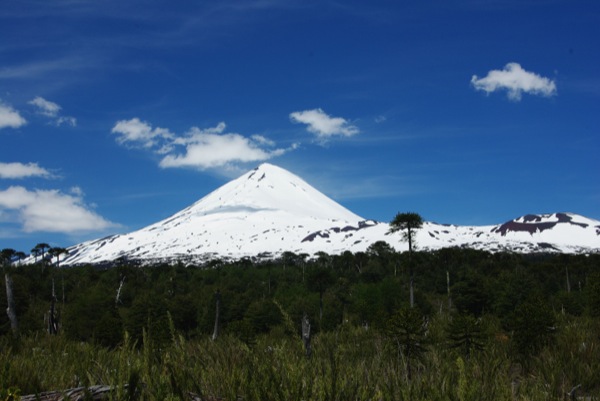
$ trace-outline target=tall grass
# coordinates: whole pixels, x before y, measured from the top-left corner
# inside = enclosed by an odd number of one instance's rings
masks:
[[[172,329],[171,341],[167,344],[153,340],[151,333],[144,333],[143,343],[134,343],[126,336],[119,348],[109,349],[91,344],[68,341],[62,336],[40,335],[18,339],[4,338],[0,340],[0,389],[16,388],[23,394],[102,384],[114,385],[110,399],[166,400],[189,399],[191,392],[201,398],[218,397],[228,400],[442,400],[563,400],[566,392],[580,383],[588,395],[599,397],[598,362],[600,358],[597,323],[583,319],[563,322],[555,342],[533,358],[527,367],[523,367],[513,359],[510,344],[501,337],[491,337],[484,350],[468,357],[446,347],[441,339],[441,318],[430,323],[430,336],[435,340],[429,346],[424,358],[416,362],[411,380],[407,378],[405,361],[392,351],[384,335],[376,331],[346,325],[334,332],[321,332],[313,338],[313,356],[307,359],[300,337],[270,334],[259,336],[251,346],[226,333],[213,342],[209,337],[186,340]]]

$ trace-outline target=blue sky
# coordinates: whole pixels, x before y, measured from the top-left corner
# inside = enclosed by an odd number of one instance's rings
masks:
[[[286,168],[364,218],[390,221],[398,211],[416,211],[429,221],[467,225],[496,224],[529,213],[573,212],[600,220],[600,3],[594,0],[445,0],[410,2],[383,1],[237,0],[183,2],[165,1],[20,0],[3,2],[0,18],[0,247],[26,251],[39,242],[65,247],[89,239],[138,229],[179,211],[236,176],[265,161]]]

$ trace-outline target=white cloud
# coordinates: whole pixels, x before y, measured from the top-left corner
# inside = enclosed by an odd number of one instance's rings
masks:
[[[359,133],[359,129],[343,118],[339,117],[331,117],[325,113],[321,108],[290,113],[290,118],[293,122],[307,124],[309,132],[316,134],[319,139],[324,140],[335,135],[348,137]]]
[[[192,128],[186,137],[178,138],[174,143],[185,146],[185,154],[170,154],[161,159],[160,166],[164,168],[173,167],[190,167],[203,169],[227,166],[231,163],[240,162],[246,162],[263,161],[284,154],[286,149],[264,150],[259,146],[267,144],[273,145],[271,141],[261,136],[251,138],[247,138],[239,134],[233,133],[222,134],[225,128],[225,123],[220,123],[217,127],[201,130],[196,127]]]
[[[14,128],[18,128],[26,124],[27,122],[18,112],[11,107],[4,104],[0,101],[0,129],[8,127]]]
[[[5,179],[20,179],[30,177],[37,177],[50,178],[53,176],[50,172],[45,169],[41,167],[36,163],[31,163],[25,164],[16,162],[12,163],[4,163],[0,162],[0,178]]]
[[[50,117],[56,117],[61,109],[59,105],[55,103],[38,96],[32,100],[28,102],[28,103],[37,107],[40,114]]]
[[[184,136],[175,138],[172,143],[175,145],[186,145],[195,143],[204,135],[217,135],[221,134],[225,131],[226,125],[224,122],[219,122],[216,127],[211,127],[203,129],[196,127],[192,127],[188,133]]]
[[[84,193],[83,191],[80,187],[76,186],[73,186],[75,187],[71,187],[70,190],[71,194],[72,194],[77,197],[83,197]]]
[[[83,201],[82,196],[64,194],[57,190],[36,190],[30,191],[22,186],[12,186],[7,189],[0,191],[0,211],[3,209],[17,213],[18,219],[22,225],[23,232],[41,232],[75,233],[99,231],[118,226],[103,218],[90,209]]]
[[[45,99],[39,96],[37,96],[32,100],[27,103],[36,107],[38,113],[52,119],[54,124],[58,126],[63,124],[67,124],[72,126],[76,126],[76,120],[74,117],[66,116],[61,116],[59,113],[62,108],[58,104],[51,101]]]
[[[556,85],[554,81],[523,69],[518,63],[508,63],[503,70],[495,70],[489,71],[487,77],[479,78],[475,75],[472,76],[471,83],[476,90],[482,90],[489,94],[498,90],[507,90],[509,99],[515,101],[520,101],[523,92],[524,93],[549,97],[557,93]]]
[[[118,135],[117,140],[118,143],[123,145],[127,144],[148,149],[157,146],[163,141],[173,139],[174,135],[167,130],[159,127],[153,129],[147,122],[142,121],[138,118],[131,118],[133,119],[117,121],[111,132]],[[160,152],[166,153],[170,148],[166,148]]]
[[[62,124],[66,124],[71,126],[74,127],[77,125],[77,120],[73,117],[67,117],[61,116],[55,120],[55,124],[58,126],[61,126]]]
[[[230,168],[232,163],[242,163],[267,160],[285,153],[288,149],[268,149],[276,146],[273,141],[261,135],[254,135],[249,138],[236,133],[225,133],[226,125],[223,121],[216,126],[203,129],[194,127],[182,136],[178,136],[163,128],[153,128],[149,123],[142,121],[138,118],[133,119],[120,121],[113,127],[112,132],[118,135],[117,142],[123,145],[132,144],[164,156],[158,165],[163,168],[190,168],[205,169],[223,167]],[[289,149],[295,149],[294,145]]]

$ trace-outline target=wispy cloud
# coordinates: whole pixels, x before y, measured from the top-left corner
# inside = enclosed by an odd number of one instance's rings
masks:
[[[42,78],[59,73],[72,72],[80,69],[85,66],[92,67],[91,62],[83,61],[83,58],[67,56],[63,58],[51,60],[36,60],[17,64],[10,66],[4,66],[0,71],[0,79],[9,79],[13,80],[18,79],[29,80]]]
[[[293,112],[289,115],[292,122],[306,124],[308,131],[316,135],[319,140],[325,141],[330,138],[336,136],[350,137],[359,133],[359,129],[355,126],[349,123],[346,119],[339,117],[332,117],[326,114],[322,109],[318,108],[316,109]]]
[[[512,62],[506,65],[503,70],[492,70],[488,72],[487,76],[480,78],[475,75],[472,76],[471,83],[476,90],[482,90],[488,94],[500,90],[506,90],[509,99],[515,101],[520,101],[523,93],[548,97],[557,94],[556,85],[554,81],[523,69],[520,64]]]
[[[148,123],[136,118],[118,121],[111,131],[118,135],[117,142],[123,145],[149,150],[157,154],[164,155],[159,164],[163,168],[195,168],[200,170],[225,167],[230,169],[234,163],[243,163],[267,160],[282,155],[290,149],[294,149],[295,145],[288,149],[276,148],[273,141],[261,135],[246,137],[237,133],[225,133],[226,124],[222,122],[216,126],[203,129],[193,127],[183,135],[178,136],[166,129],[158,127],[154,128]]]
[[[213,2],[191,2],[180,7],[163,7],[162,2],[150,3],[134,0],[126,2],[111,0],[102,3],[79,0],[36,1],[10,2],[3,9],[2,17],[22,21],[18,24],[11,24],[12,42],[0,44],[0,54],[22,49],[44,47],[45,52],[29,51],[22,60],[6,57],[0,71],[0,79],[18,79],[27,80],[59,77],[69,82],[78,79],[90,79],[91,71],[103,73],[107,70],[129,68],[130,64],[120,56],[124,50],[131,48],[157,49],[166,48],[170,49],[208,44],[212,45],[215,39],[234,30],[244,30],[260,18],[274,18],[272,11],[294,8],[293,3],[304,4],[295,0],[237,0]],[[87,24],[111,26],[99,36],[95,29],[80,29]],[[62,29],[53,29],[58,22]]]
[[[575,80],[572,80],[561,86],[568,86],[569,88],[578,92],[592,95],[596,96],[600,96],[600,78],[596,77],[591,78],[587,78],[583,77]]]
[[[36,163],[31,163],[25,164],[17,162],[11,163],[4,163],[0,162],[0,179],[20,179],[32,177],[52,178],[53,176],[49,171],[41,167]]]
[[[312,172],[307,172],[306,175],[310,178],[309,182],[314,183],[317,188],[322,188],[324,193],[338,201],[348,201],[372,199],[393,198],[400,198],[417,194],[423,193],[427,191],[423,183],[424,179],[424,175],[420,173],[414,174],[413,173],[400,176],[392,174],[378,175],[366,174],[358,168],[350,168],[346,167],[351,174],[347,175],[340,167],[321,169],[318,173]],[[364,162],[357,162],[357,167]],[[373,216],[362,216],[366,218],[370,218]]]
[[[35,190],[31,191],[21,186],[12,186],[7,189],[0,191],[0,212],[5,211],[15,213],[23,231],[28,233],[35,232],[50,232],[70,234],[100,231],[119,226],[96,214],[90,206],[84,203],[81,192],[76,189],[70,194],[63,193],[58,190]]]
[[[254,141],[259,144],[267,146],[275,146],[275,142],[261,135],[252,135],[251,137],[253,141]]]
[[[14,128],[18,128],[26,124],[27,122],[19,113],[10,106],[5,104],[0,101],[0,129],[7,128],[7,127]]]
[[[74,117],[66,116],[62,116],[59,114],[62,107],[55,103],[51,101],[45,99],[39,96],[37,96],[32,100],[27,103],[36,107],[37,113],[47,117],[51,119],[55,125],[59,126],[63,124],[67,124],[72,126],[76,126],[76,120]]]

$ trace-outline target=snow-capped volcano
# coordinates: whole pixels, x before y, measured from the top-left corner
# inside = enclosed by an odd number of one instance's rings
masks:
[[[405,250],[408,246],[401,241],[401,234],[388,234],[389,225],[360,217],[329,198],[292,173],[270,164],[263,164],[255,169],[224,185],[187,208],[164,220],[128,234],[116,235],[76,245],[68,249],[69,253],[62,265],[111,262],[122,258],[149,261],[169,261],[200,262],[215,258],[274,257],[286,251],[313,254],[320,251],[336,255],[347,250],[352,252],[365,251],[372,243],[383,240],[399,250]],[[495,251],[537,252],[544,251],[575,253],[600,251],[600,221],[569,213],[558,213],[546,215],[527,215],[500,225],[475,227],[446,225],[426,222],[418,232],[416,238],[419,249],[427,250],[455,246]]]
[[[297,217],[328,220],[358,221],[362,219],[315,189],[297,176],[279,167],[265,163],[255,169],[224,185],[173,217],[179,218],[185,215],[205,216],[215,214],[221,217],[243,214],[245,215],[260,212],[284,212]]]
[[[261,254],[275,254],[287,251],[312,253],[320,250],[320,244],[302,243],[303,239],[312,233],[336,225],[358,225],[363,219],[332,200],[292,173],[271,164],[263,164],[255,169],[224,185],[187,208],[164,220],[129,234],[117,235],[80,244],[69,249],[69,255],[62,264],[107,262],[121,258],[161,260],[167,259],[204,260],[216,257],[234,258],[249,257]]]

